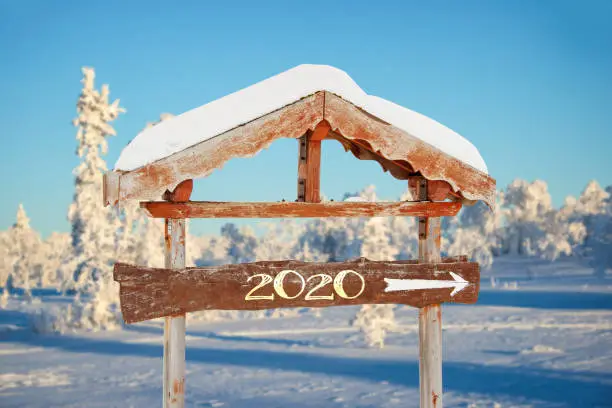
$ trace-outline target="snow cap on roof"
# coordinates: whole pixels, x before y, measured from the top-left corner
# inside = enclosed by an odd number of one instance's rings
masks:
[[[428,117],[376,96],[366,94],[344,71],[325,65],[300,65],[289,70],[219,99],[162,122],[157,125],[144,130],[125,147],[115,165],[115,170],[124,171],[131,171],[166,157],[272,112],[319,91],[327,91],[335,94],[373,115],[446,153],[486,174],[487,166],[476,148],[469,141],[450,129]]]

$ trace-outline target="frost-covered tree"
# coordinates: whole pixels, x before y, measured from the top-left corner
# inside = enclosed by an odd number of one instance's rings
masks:
[[[359,328],[364,335],[368,345],[372,347],[377,346],[381,348],[384,346],[384,340],[388,331],[393,330],[396,326],[394,313],[395,305],[363,305],[360,310],[352,321],[352,325]],[[382,261],[386,260],[393,261],[398,253],[398,249],[392,245],[390,238],[390,231],[388,223],[388,218],[374,217],[366,220],[359,236],[361,241],[360,255],[372,260]],[[361,197],[369,201],[375,201],[376,199],[373,189],[366,189]]]
[[[374,260],[394,260],[399,252],[397,248],[393,246],[390,237],[389,219],[381,217],[374,217],[366,220],[362,233],[361,256]]]
[[[0,231],[0,286],[6,289],[9,282],[9,277],[12,271],[13,260],[9,256],[9,242],[8,231]]]
[[[220,265],[229,263],[228,257],[229,241],[226,237],[220,236],[203,236],[198,238],[200,239],[199,252],[198,251],[199,258],[195,260],[196,265],[209,266]]]
[[[581,217],[576,216],[575,208],[576,200],[572,197],[567,197],[563,206],[558,210],[552,210],[547,213],[544,219],[544,234],[538,241],[538,252],[541,257],[553,261],[562,255],[569,256],[575,254],[576,250],[583,242],[586,236],[586,228]]]
[[[606,274],[606,270],[612,269],[612,204],[607,212],[599,215],[600,221],[596,226],[593,232],[591,243],[593,250],[592,264],[596,276],[603,278]]]
[[[363,305],[351,323],[363,333],[366,343],[370,347],[376,347],[383,348],[387,332],[396,329],[396,325],[394,313],[394,305]]]
[[[41,284],[42,287],[55,287],[61,289],[63,282],[67,279],[72,279],[72,277],[63,275],[62,265],[72,256],[71,236],[67,233],[63,233],[53,232],[43,243],[40,256],[42,257]]]
[[[573,215],[581,220],[586,229],[586,235],[581,253],[584,257],[591,258],[593,255],[593,251],[599,239],[598,234],[601,230],[602,221],[605,225],[605,218],[610,198],[610,194],[606,191],[593,179],[587,185],[578,199],[572,202],[572,206]]]
[[[541,180],[537,180],[531,183],[517,179],[507,187],[502,196],[502,204],[506,225],[506,233],[505,252],[524,255],[536,255],[537,247],[537,241],[543,236],[544,224],[546,217],[553,208],[552,201],[545,182]]]
[[[478,262],[484,268],[490,268],[493,263],[493,257],[498,254],[501,244],[501,213],[498,199],[496,207],[491,211],[484,203],[479,202],[471,206],[465,206],[456,220],[456,224],[451,227],[447,237],[448,243],[448,247],[447,251],[449,255],[466,255]]]
[[[596,214],[605,212],[607,206],[610,193],[601,187],[599,183],[595,180],[591,180],[587,185],[578,199],[576,206],[576,211],[582,214]]]
[[[75,258],[69,267],[74,268],[74,287],[82,291],[87,291],[95,282],[98,274],[110,274],[110,264],[116,254],[116,234],[118,227],[118,218],[111,208],[105,207],[102,202],[102,185],[103,175],[107,168],[101,156],[107,153],[108,146],[106,138],[116,134],[111,124],[125,110],[119,106],[119,99],[109,103],[109,88],[104,84],[99,92],[94,85],[95,74],[93,68],[82,68],[83,77],[82,81],[83,87],[77,103],[77,115],[72,124],[77,127],[77,154],[81,161],[74,171],[75,177],[75,190],[73,202],[69,209],[68,218],[72,227],[72,242]]]
[[[9,267],[10,273],[9,278],[14,286],[22,287],[26,293],[26,297],[30,297],[30,291],[32,286],[38,286],[40,283],[41,269],[42,267],[40,255],[41,241],[39,234],[30,227],[29,220],[21,203],[18,208],[15,224],[9,229],[7,237]]]
[[[607,268],[612,268],[612,188],[608,187],[605,191],[596,181],[590,181],[579,198],[572,203],[573,216],[580,219],[584,225],[586,235],[581,250],[581,255],[589,260],[597,276],[603,277]]]
[[[391,217],[388,221],[388,233],[390,245],[397,251],[396,258],[404,260],[409,259],[416,259],[418,256],[418,232],[417,217]],[[411,193],[408,188],[400,197],[400,201],[414,201]]]
[[[77,115],[72,124],[77,127],[77,154],[81,161],[74,171],[75,177],[75,190],[73,202],[69,209],[68,217],[72,227],[71,237],[72,241],[73,259],[65,264],[68,271],[73,271],[73,280],[63,288],[75,288],[78,292],[75,301],[67,315],[62,317],[66,326],[95,330],[118,327],[120,323],[118,312],[118,288],[112,280],[112,262],[117,259],[117,232],[121,230],[121,220],[116,209],[104,206],[102,200],[102,187],[103,175],[107,168],[102,156],[107,153],[108,144],[106,139],[116,133],[111,124],[125,110],[119,106],[119,99],[109,103],[109,88],[104,84],[99,92],[94,85],[95,74],[93,68],[83,68],[82,90],[77,103]]]
[[[301,245],[299,244],[293,248],[293,254],[291,258],[301,261],[308,262],[329,262],[329,256],[316,248],[311,248],[309,242],[304,240]]]
[[[530,183],[523,180],[516,180],[508,186],[502,197],[502,209],[506,224],[506,228],[504,248],[504,253],[516,253],[524,255],[536,255],[547,259],[554,260],[561,255],[572,255],[575,248],[584,240],[585,232],[582,218],[576,215],[580,212],[579,208],[584,207],[583,200],[576,201],[571,198],[567,199],[564,206],[559,210],[553,209],[551,197],[548,192],[546,183],[540,180]]]
[[[140,223],[138,229],[133,233],[136,237],[134,250],[135,254],[134,264],[153,267],[164,267],[165,263],[164,227],[164,221],[159,219],[149,218]],[[191,239],[187,238],[187,243],[191,243]]]
[[[363,232],[367,219],[363,218],[325,218],[307,223],[304,234],[301,239],[301,242],[307,241],[310,249],[315,250],[323,254],[332,262],[355,258],[361,256],[361,248],[363,237]],[[344,195],[343,201],[376,201],[376,194],[374,185],[370,185],[357,193],[348,193]]]
[[[266,232],[260,239],[255,249],[255,258],[257,261],[274,260],[281,260],[293,258],[295,254],[294,249],[298,242],[298,238],[304,228],[294,220],[288,219],[284,219],[279,222],[265,224]]]
[[[228,253],[227,253],[230,263],[242,263],[254,261],[256,256],[255,253],[258,241],[256,236],[252,228],[245,226],[239,229],[232,223],[227,223],[221,227],[221,235],[228,241]]]

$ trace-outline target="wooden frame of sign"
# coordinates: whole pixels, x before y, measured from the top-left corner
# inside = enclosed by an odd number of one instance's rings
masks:
[[[441,302],[473,303],[477,301],[480,277],[478,264],[461,257],[440,259],[440,216],[455,216],[463,204],[483,200],[492,208],[496,180],[375,117],[337,96],[322,90],[283,108],[143,167],[127,172],[108,171],[104,179],[104,203],[111,204],[130,199],[138,199],[149,217],[165,218],[166,268],[152,268],[116,263],[113,277],[120,285],[121,310],[127,324],[154,318],[164,317],[164,407],[183,407],[185,386],[185,313],[201,310],[251,310],[287,307],[323,307],[349,305],[396,303],[419,307],[420,399],[422,408],[442,408]],[[377,216],[418,216],[419,256],[415,261],[374,261],[363,258],[335,263],[310,263],[291,260],[258,262],[214,267],[185,268],[185,218],[377,217]],[[259,203],[190,202],[194,178],[206,176],[233,157],[250,157],[279,137],[291,137],[298,139],[297,199],[293,202]],[[377,161],[396,178],[406,180],[415,200],[410,202],[320,202],[320,170],[321,142],[326,139],[337,140],[358,158]]]

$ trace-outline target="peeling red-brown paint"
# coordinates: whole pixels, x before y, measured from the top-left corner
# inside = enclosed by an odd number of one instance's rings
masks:
[[[362,114],[362,111],[350,103],[335,95],[326,92],[325,118],[334,129],[339,129],[344,137],[353,140],[367,141],[373,150],[386,159],[398,161],[407,161],[414,170],[419,172],[429,180],[440,180],[448,182],[455,191],[463,191],[466,198],[483,200],[490,206],[494,204],[495,180],[478,170],[393,126],[385,124]]]
[[[333,263],[313,263],[297,261],[263,261],[243,264],[173,269],[144,267],[118,263],[114,269],[114,279],[121,285],[120,302],[124,321],[131,323],[166,316],[173,316],[201,310],[254,310],[295,307],[323,307],[368,304],[401,304],[429,308],[444,302],[473,303],[477,296],[475,283],[480,279],[478,264],[463,261],[464,257],[447,259],[438,263],[417,263],[413,261],[371,261],[364,258],[357,260]],[[314,289],[319,281],[310,277],[323,273],[333,277],[341,271],[351,269],[363,277],[363,290],[358,298],[343,298],[337,295],[330,299],[306,299],[305,294]],[[472,284],[451,297],[452,288],[385,292],[387,285],[383,278],[442,280],[448,279],[449,274],[438,271],[451,271],[458,274]],[[267,274],[272,277],[288,269],[296,271],[305,281],[303,288],[299,278],[292,276],[284,278],[283,285],[287,293],[293,294],[303,292],[301,296],[291,299],[275,296],[271,299],[247,301],[245,297],[258,283],[251,278],[259,274]],[[343,280],[343,289],[350,294],[360,293],[362,281],[353,275]],[[271,285],[257,290],[263,294],[274,293]],[[330,285],[318,290],[325,295],[332,294]]]
[[[436,407],[438,399],[439,399],[439,395],[432,391],[432,403],[434,408]]]
[[[317,203],[309,202],[251,203],[227,202],[196,202],[178,203],[156,202],[145,202],[140,205],[146,209],[147,214],[155,218],[177,219],[186,218],[282,218],[335,217],[409,216],[431,217],[452,216],[456,215],[461,207],[461,203],[455,202],[330,202]],[[315,200],[317,196],[313,195],[308,200]],[[438,231],[437,239],[440,240]]]
[[[321,91],[271,113],[155,162],[128,172],[115,172],[113,177],[107,177],[105,198],[112,200],[116,197],[120,200],[134,199],[145,200],[158,199],[167,190],[171,191],[183,180],[205,177],[232,158],[253,156],[279,138],[299,138],[308,131],[314,131],[318,138],[332,138],[339,141],[359,159],[378,161],[385,171],[389,171],[395,178],[406,179],[411,172],[419,172],[433,183],[430,199],[436,201],[448,196],[463,197],[469,200],[483,200],[492,208],[495,200],[495,180],[486,174],[445,153],[413,136],[368,114],[348,101],[328,92]]]
[[[193,188],[193,179],[189,179],[183,181],[177,185],[175,189],[171,193],[168,189],[163,195],[163,199],[166,201],[175,202],[184,202],[189,201]]]
[[[169,231],[169,221],[167,217],[164,222],[164,239],[166,254],[167,252],[168,254],[171,249],[171,237]]]
[[[276,111],[179,152],[135,170],[127,172],[121,176],[121,188],[119,194],[120,200],[133,199],[155,199],[161,196],[166,189],[172,191],[177,184],[183,180],[197,178],[206,176],[232,158],[252,156],[279,138],[298,138],[310,129],[314,129],[323,118],[323,93],[319,92]]]
[[[184,388],[185,380],[184,378],[182,379],[175,379],[173,382],[173,392],[174,396],[184,394]]]

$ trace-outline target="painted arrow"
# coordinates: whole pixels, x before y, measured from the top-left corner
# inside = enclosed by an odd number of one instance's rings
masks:
[[[387,284],[384,292],[401,291],[407,291],[431,289],[454,288],[451,294],[451,298],[470,284],[460,276],[450,271],[448,272],[454,280],[436,280],[414,279],[399,279],[383,278]]]

